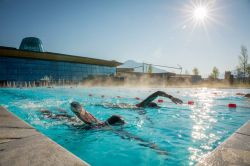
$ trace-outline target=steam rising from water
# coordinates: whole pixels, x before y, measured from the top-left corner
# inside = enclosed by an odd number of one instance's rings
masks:
[[[114,87],[118,86],[127,87],[150,88],[155,87],[161,88],[170,87],[176,87],[197,88],[201,87],[214,88],[243,88],[241,87],[249,88],[250,84],[236,83],[232,85],[226,80],[215,81],[211,80],[204,81],[204,80],[199,81],[195,83],[191,83],[191,79],[185,78],[167,78],[154,76],[150,76],[150,74],[142,76],[135,76],[131,75],[127,77],[114,77],[116,78],[110,77],[100,78],[98,77],[91,79],[86,80],[82,83],[78,84],[89,87],[102,86]],[[120,80],[118,78],[125,78]]]

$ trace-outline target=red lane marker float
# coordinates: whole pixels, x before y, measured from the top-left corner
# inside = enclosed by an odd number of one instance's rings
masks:
[[[233,103],[229,103],[228,106],[230,108],[236,108],[237,106],[237,105]]]
[[[140,100],[140,98],[139,97],[135,97],[136,100]]]
[[[194,101],[188,101],[188,105],[194,105]]]
[[[158,103],[163,103],[163,100],[162,99],[158,99]]]
[[[87,96],[91,96],[90,97],[94,95],[90,94]]]

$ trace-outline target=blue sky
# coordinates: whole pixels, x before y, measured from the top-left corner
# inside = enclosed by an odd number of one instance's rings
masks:
[[[80,0],[69,1],[59,0],[48,1],[32,0],[0,0],[0,18],[1,22],[0,31],[0,45],[14,47],[18,48],[22,38],[29,36],[39,37],[42,41],[46,51],[70,54],[112,60],[116,60],[122,62],[131,59],[142,62],[171,66],[175,66],[179,64],[191,73],[193,67],[197,67],[203,76],[207,76],[211,71],[213,66],[217,66],[222,74],[226,70],[233,70],[237,66],[240,47],[243,43],[250,51],[250,0],[213,0],[212,12],[208,13],[215,21],[205,20],[206,31],[203,26],[196,26],[194,29],[194,23],[185,21],[190,16],[186,10],[190,5],[191,0]]]

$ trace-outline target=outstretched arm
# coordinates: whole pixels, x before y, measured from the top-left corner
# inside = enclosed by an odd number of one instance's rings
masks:
[[[172,102],[174,102],[176,104],[181,104],[183,103],[182,100],[181,100],[170,95],[165,93],[166,92],[160,91],[158,91],[154,93],[149,96],[144,100],[140,103],[136,105],[139,107],[145,107],[149,106],[149,104],[159,96],[166,97],[172,100]]]

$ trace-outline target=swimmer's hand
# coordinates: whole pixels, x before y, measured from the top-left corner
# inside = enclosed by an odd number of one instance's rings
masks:
[[[179,99],[172,96],[172,97],[169,98],[173,101],[171,102],[174,102],[176,104],[182,104],[183,102],[183,101]]]

